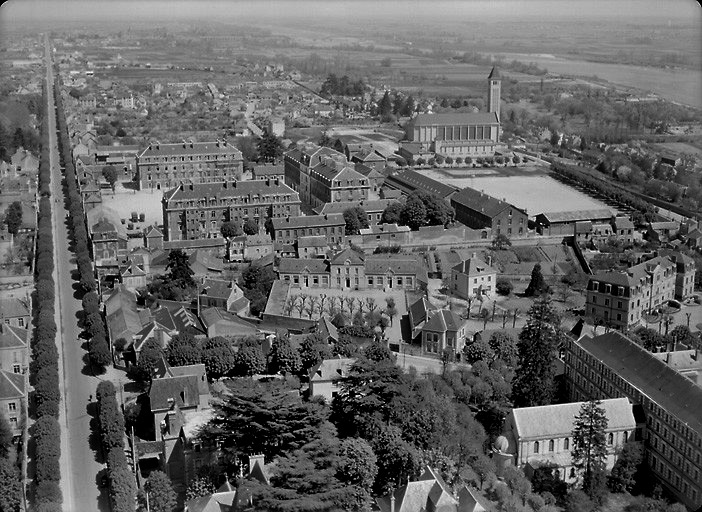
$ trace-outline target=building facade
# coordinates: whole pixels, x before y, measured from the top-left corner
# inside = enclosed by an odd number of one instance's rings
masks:
[[[528,217],[527,212],[511,204],[470,188],[465,188],[451,197],[451,204],[455,211],[455,217],[457,221],[473,229],[492,229],[493,236],[502,234],[510,238],[519,238],[527,236],[528,228]]]
[[[271,237],[277,242],[288,244],[292,244],[301,237],[308,236],[325,236],[329,244],[339,244],[343,242],[345,234],[345,221],[342,213],[331,213],[330,214],[299,216],[290,216],[283,218],[273,218],[272,223]]]
[[[474,254],[472,257],[451,268],[450,289],[454,294],[465,299],[478,296],[491,296],[495,290],[497,271]]]
[[[165,193],[162,202],[164,225],[164,240],[169,241],[221,237],[220,229],[223,222],[233,222],[240,225],[248,219],[254,220],[262,229],[267,219],[299,215],[300,200],[297,193],[278,180],[256,181],[184,184]]]
[[[368,178],[354,169],[352,165],[347,162],[345,155],[329,148],[311,144],[286,152],[284,156],[285,172],[285,180],[288,185],[299,193],[301,201],[314,207],[318,207],[330,202],[343,201],[356,201],[367,200],[369,196],[370,184]]]
[[[441,354],[445,351],[449,351],[454,357],[458,356],[462,353],[466,338],[467,328],[467,321],[462,319],[459,315],[452,311],[441,309],[428,312],[428,316],[426,321],[421,329],[422,350],[426,354],[437,356]]]
[[[567,340],[565,344],[565,375],[569,397],[573,400],[582,400],[624,397],[641,408],[645,417],[645,425],[642,437],[646,462],[656,478],[680,501],[692,510],[697,510],[702,503],[702,387],[645,350],[619,332],[612,331],[604,335]]]
[[[162,144],[158,142],[152,143],[137,155],[136,161],[138,178],[140,189],[169,189],[178,185],[182,182],[204,183],[230,181],[239,178],[243,171],[243,157],[240,151],[233,145],[227,142],[218,140],[213,142],[196,142],[190,141],[177,144]]]
[[[590,277],[587,288],[586,313],[597,321],[621,330],[625,330],[639,324],[643,315],[652,311],[669,301],[677,297],[676,286],[683,292],[691,292],[694,285],[695,265],[691,259],[669,256],[657,256],[651,259],[630,267],[624,271],[614,271],[600,272]]]

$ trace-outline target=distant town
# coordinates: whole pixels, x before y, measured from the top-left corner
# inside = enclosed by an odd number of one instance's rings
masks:
[[[684,101],[687,91],[635,84],[548,68],[546,63],[481,49],[485,39],[464,40],[451,51],[439,36],[399,28],[390,36],[351,26],[310,36],[315,27],[227,26],[222,22],[147,24],[19,30],[0,38],[0,511],[225,512],[241,511],[476,512],[678,512],[702,510],[702,174],[702,105]],[[649,41],[623,28],[629,52],[585,55],[589,62],[682,75],[699,71],[698,53],[672,45],[661,24]],[[701,28],[698,21],[667,27],[683,39]],[[564,41],[570,24],[553,29]]]

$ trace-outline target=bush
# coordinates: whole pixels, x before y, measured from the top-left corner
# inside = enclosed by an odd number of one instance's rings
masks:
[[[353,325],[344,326],[339,329],[339,333],[354,337],[370,338],[374,337],[375,332],[372,327],[366,326]]]
[[[498,294],[506,296],[510,294],[513,290],[514,286],[510,280],[506,278],[501,277],[496,280],[496,290]]]

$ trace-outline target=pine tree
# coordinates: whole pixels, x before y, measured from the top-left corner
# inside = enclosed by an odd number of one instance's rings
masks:
[[[267,129],[264,129],[262,137],[259,140],[257,144],[257,148],[259,156],[264,162],[270,162],[274,163],[282,154],[282,146],[280,140],[271,132]]]
[[[387,90],[378,105],[378,111],[382,121],[386,122],[385,121],[389,120],[392,114],[392,102],[389,95],[389,93]]]
[[[606,430],[608,423],[605,411],[599,400],[593,400],[584,403],[574,421],[572,458],[573,464],[582,474],[583,480],[583,490],[593,501],[599,501],[606,486],[605,476],[607,452]]]
[[[194,273],[190,267],[188,255],[180,249],[175,249],[170,251],[168,258],[168,263],[167,268],[169,271],[167,276],[169,281],[181,288],[189,288],[195,286],[195,283],[192,277]]]
[[[539,295],[543,293],[548,293],[549,287],[546,283],[542,274],[541,265],[538,263],[534,265],[532,270],[530,283],[525,291],[525,296],[534,296]]]
[[[524,407],[544,405],[550,404],[554,393],[555,364],[558,342],[561,335],[558,316],[554,310],[548,297],[544,296],[537,299],[528,312],[529,317],[526,324],[520,333],[517,347],[519,354],[513,389],[513,400],[516,407]]]

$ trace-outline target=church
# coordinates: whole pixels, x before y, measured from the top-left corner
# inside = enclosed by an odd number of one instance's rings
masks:
[[[400,155],[416,160],[420,156],[435,154],[454,157],[494,157],[496,148],[499,142],[501,78],[499,71],[494,66],[488,77],[488,112],[459,112],[419,114],[407,123],[405,138],[401,143]]]

